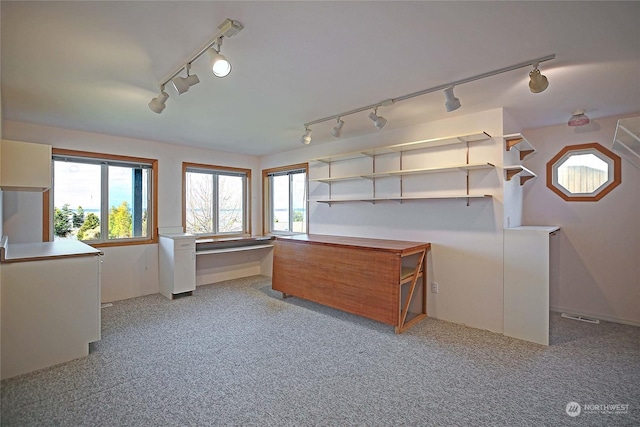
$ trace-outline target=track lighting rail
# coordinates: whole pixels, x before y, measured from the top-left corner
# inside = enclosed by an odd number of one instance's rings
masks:
[[[379,102],[329,116],[308,122],[303,125],[308,130],[310,126],[327,121],[339,119],[346,116],[369,110],[375,110],[380,107],[388,106],[398,102],[426,94],[448,89],[455,86],[493,76],[529,66],[533,67],[536,71],[539,63],[555,59],[555,54],[551,54],[545,56],[529,60],[487,72],[466,78],[443,84]],[[547,86],[536,91],[541,92]]]
[[[212,48],[221,59],[227,60],[220,53],[220,49],[224,37],[230,38],[239,32],[244,28],[242,24],[237,21],[233,20],[227,18],[223,23],[218,26],[219,32],[210,40],[187,59],[182,65],[171,72],[158,84],[160,91],[160,95],[149,103],[149,107],[155,112],[159,114],[165,107],[165,103],[169,96],[164,90],[166,85],[186,70],[188,76],[192,63]],[[212,70],[217,77],[223,77],[227,75],[230,70],[230,65],[228,65],[228,70],[223,74],[217,74],[216,69]],[[191,84],[195,84],[200,81],[196,78]]]
[[[174,78],[178,76],[181,72],[187,68],[187,64],[191,64],[215,45],[220,46],[224,37],[229,38],[241,31],[244,27],[237,21],[227,19],[218,27],[219,32],[196,52],[196,53],[190,56],[188,60],[171,74],[164,78],[158,86],[164,86]]]

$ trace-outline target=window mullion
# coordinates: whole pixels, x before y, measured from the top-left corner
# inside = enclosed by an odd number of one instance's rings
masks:
[[[211,217],[213,222],[212,226],[215,235],[219,234],[219,222],[218,224],[219,218],[218,212],[219,200],[219,176],[217,173],[213,175],[213,182],[212,189],[213,193],[212,198],[212,213]]]
[[[101,240],[108,241],[109,231],[109,180],[108,165],[104,163],[101,166],[101,189],[102,197],[101,195],[100,226],[100,236]]]
[[[244,176],[242,179],[243,196],[242,203],[243,221],[242,228],[243,232],[248,232],[249,228],[250,217],[251,213],[248,207],[250,203],[249,198],[250,193],[249,188],[250,184],[248,177]]]
[[[56,160],[52,159],[52,185],[49,191],[49,219],[48,217],[49,225],[49,232],[47,237],[48,241],[55,241],[55,202],[54,204],[55,196],[55,192],[54,194],[55,188],[55,161]]]
[[[274,192],[274,177],[270,176],[268,181],[269,189],[268,187],[269,195],[269,211],[268,215],[269,215],[270,232],[273,232],[275,230],[274,217],[275,219],[274,211],[275,207]]]
[[[288,228],[289,226],[289,232],[293,232],[293,218],[294,214],[293,207],[293,194],[294,182],[293,178],[294,174],[290,173],[288,179],[289,177],[289,189],[288,193],[289,199],[289,223]]]
[[[152,225],[154,220],[153,215],[153,205],[151,195],[154,190],[153,185],[153,171],[149,170],[147,174],[147,201],[146,205],[147,219],[146,236],[149,237],[153,235],[152,232],[151,223]]]

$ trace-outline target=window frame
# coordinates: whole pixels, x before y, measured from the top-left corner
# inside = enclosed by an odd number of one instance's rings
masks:
[[[220,172],[224,175],[224,172],[231,172],[245,175],[245,193],[243,211],[243,219],[245,226],[243,232],[213,233],[209,233],[195,234],[200,238],[214,237],[212,238],[226,237],[250,236],[252,231],[251,210],[251,169],[188,162],[182,162],[182,227],[187,233],[186,225],[186,175],[189,169],[199,169],[205,171],[211,171],[211,173]],[[215,196],[217,197],[217,183]]]
[[[621,158],[598,143],[591,143],[566,146],[559,151],[547,164],[547,187],[563,199],[570,202],[599,201],[621,183]],[[600,186],[595,192],[588,194],[583,193],[571,194],[558,183],[558,168],[561,166],[560,161],[570,156],[573,152],[577,155],[588,154],[594,155],[609,165],[607,182]]]
[[[80,241],[94,247],[99,248],[103,247],[126,246],[158,243],[158,237],[157,227],[158,219],[158,159],[153,159],[75,150],[56,148],[52,148],[52,174],[54,169],[53,166],[54,156],[66,156],[74,158],[90,160],[98,162],[103,162],[115,166],[121,163],[125,165],[134,164],[141,164],[148,165],[151,172],[151,187],[149,191],[150,202],[147,211],[148,217],[151,221],[149,228],[149,236],[145,237],[141,237],[113,239],[101,241]],[[52,176],[52,188],[43,192],[43,237],[42,235],[43,242],[49,242],[54,240],[53,235],[53,203],[52,190],[55,191],[55,180]],[[101,193],[101,208],[104,203],[103,196]],[[103,187],[109,183],[100,182]]]
[[[304,234],[309,234],[309,204],[308,200],[309,182],[309,168],[308,163],[295,164],[262,170],[263,206],[262,220],[263,230],[264,234],[283,235],[294,235],[303,233],[288,231],[271,230],[273,215],[272,209],[273,203],[273,195],[271,189],[269,177],[275,174],[304,170],[306,176],[305,183],[305,188],[307,196],[307,200],[305,200],[305,223],[306,225]],[[291,188],[290,186],[289,197],[289,206],[292,210],[291,201]],[[293,216],[291,214],[290,222]]]

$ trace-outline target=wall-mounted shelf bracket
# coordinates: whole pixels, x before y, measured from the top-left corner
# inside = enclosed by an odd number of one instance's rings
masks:
[[[515,165],[513,166],[508,166],[504,167],[506,174],[506,180],[509,181],[516,176],[520,176],[520,185],[524,185],[524,183],[533,178],[538,177],[535,173],[521,165]]]
[[[518,134],[505,135],[504,137],[506,146],[506,151],[510,151],[512,147],[516,149],[520,152],[520,159],[521,161],[529,155],[534,153],[536,150],[522,135],[518,133]]]

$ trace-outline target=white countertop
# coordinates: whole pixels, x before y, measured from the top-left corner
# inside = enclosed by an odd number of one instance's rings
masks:
[[[100,255],[101,251],[79,241],[69,240],[61,240],[52,242],[20,243],[9,243],[3,251],[2,261],[7,263],[14,262],[32,261],[55,258]]]
[[[561,228],[558,226],[519,226],[517,227],[505,228],[505,230],[524,231],[537,231],[549,233],[552,233],[559,230]]]
[[[189,233],[159,233],[159,236],[174,239],[184,239],[182,238],[189,239],[194,239],[197,237],[193,234]]]

